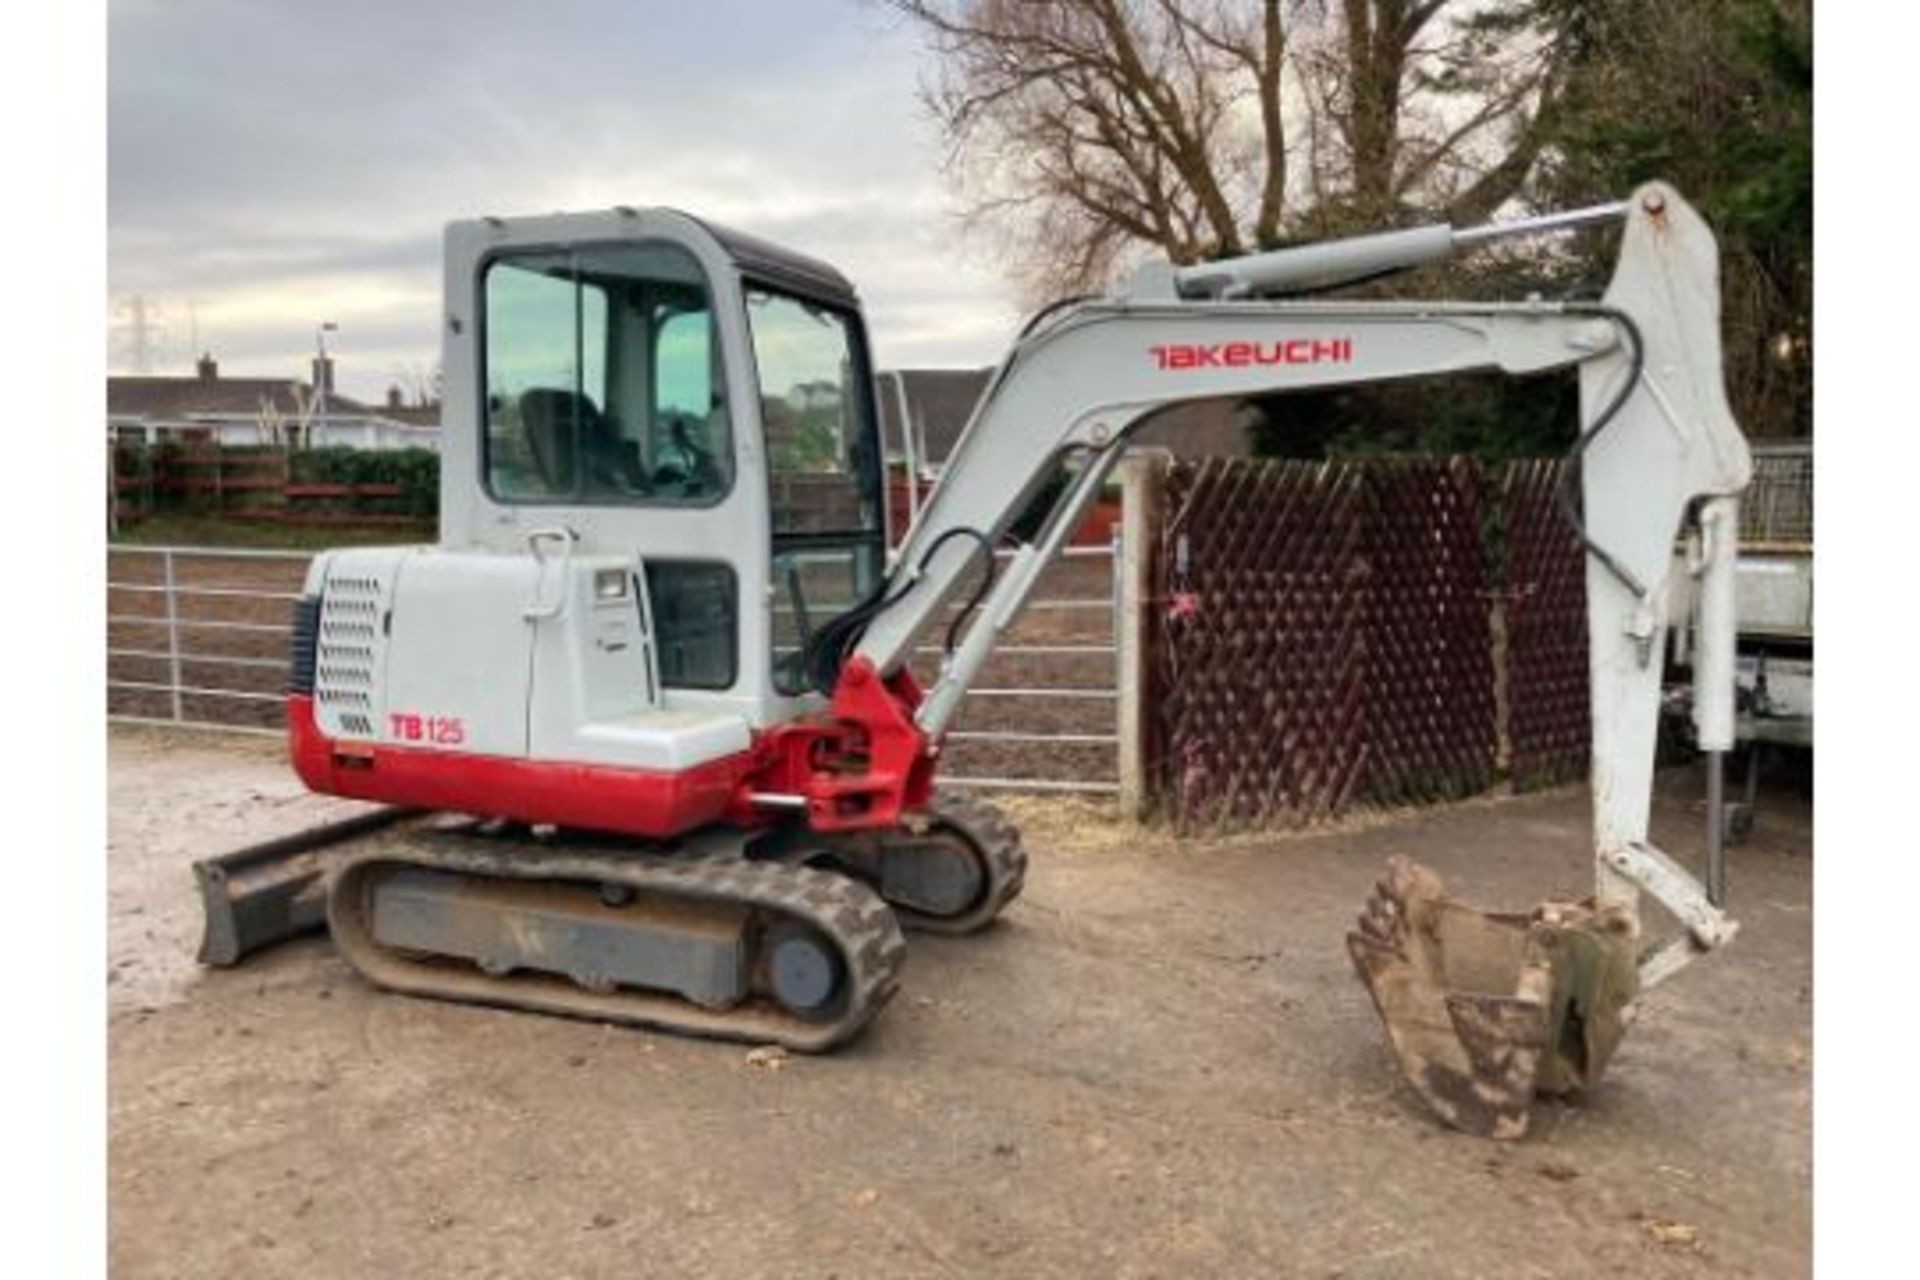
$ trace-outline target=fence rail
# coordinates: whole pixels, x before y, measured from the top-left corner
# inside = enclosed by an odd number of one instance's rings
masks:
[[[113,544],[109,547],[107,685],[112,722],[278,734],[287,665],[288,609],[297,598],[311,557],[308,553],[242,548]],[[1076,545],[1045,581],[1046,597],[1032,602],[986,670],[991,685],[974,690],[949,746],[942,786],[1104,795],[1117,792],[1114,547]],[[943,649],[928,643],[915,648],[915,669],[925,677],[936,671]]]
[[[310,559],[307,554],[232,548],[114,546],[109,548],[106,685],[110,720],[230,729],[258,733],[277,732],[286,671],[286,612]]]

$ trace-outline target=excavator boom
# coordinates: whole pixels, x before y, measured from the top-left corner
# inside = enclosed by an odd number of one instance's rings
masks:
[[[900,736],[910,715],[921,759],[933,754],[978,672],[1095,496],[1133,431],[1159,409],[1182,400],[1326,387],[1491,368],[1517,374],[1570,366],[1579,369],[1583,425],[1569,458],[1581,491],[1564,506],[1587,551],[1596,884],[1591,899],[1500,918],[1452,902],[1430,872],[1397,866],[1382,883],[1348,946],[1410,1081],[1452,1124],[1497,1136],[1518,1136],[1538,1081],[1562,1093],[1590,1085],[1631,1019],[1636,995],[1732,937],[1737,925],[1723,912],[1718,813],[1710,814],[1706,884],[1651,843],[1648,829],[1667,627],[1676,538],[1688,541],[1701,582],[1693,714],[1714,777],[1731,742],[1734,629],[1731,602],[1738,496],[1750,476],[1749,451],[1726,402],[1721,368],[1717,247],[1707,226],[1674,190],[1656,182],[1622,203],[1482,231],[1424,228],[1173,271],[1150,269],[1119,295],[1068,307],[1022,338],[999,368],[899,555],[878,609],[842,655],[843,712],[865,714],[954,595],[966,570],[994,546],[1060,460],[1077,455],[1081,466],[1041,532],[992,583],[931,687],[887,707],[876,732]],[[1261,296],[1400,269],[1506,233],[1535,234],[1617,220],[1624,223],[1619,261],[1602,301],[1501,304],[1311,302]],[[1642,949],[1638,898],[1646,892],[1682,922],[1681,933]]]
[[[1081,465],[1039,535],[996,577],[933,684],[913,697],[910,722],[928,744],[938,744],[980,668],[1124,450],[1128,437],[1155,412],[1178,401],[1336,386],[1486,369],[1519,374],[1577,366],[1581,382],[1582,430],[1571,456],[1582,489],[1568,510],[1588,550],[1597,893],[1607,902],[1631,909],[1638,891],[1652,891],[1686,923],[1693,948],[1716,946],[1731,930],[1703,889],[1648,842],[1648,818],[1675,539],[1693,540],[1707,608],[1701,620],[1695,711],[1701,746],[1714,753],[1732,745],[1732,619],[1724,603],[1732,574],[1738,497],[1751,472],[1747,447],[1725,399],[1720,356],[1717,251],[1711,232],[1675,191],[1650,183],[1627,202],[1523,225],[1537,234],[1615,217],[1625,223],[1617,269],[1601,303],[1308,302],[1252,296],[1261,289],[1322,281],[1330,263],[1361,276],[1417,259],[1395,232],[1367,253],[1323,245],[1172,273],[1144,273],[1128,291],[1063,310],[1020,340],[996,372],[878,595],[883,602],[843,643],[827,671],[851,675],[858,702],[841,687],[842,707],[859,716],[872,688],[898,676],[916,644],[953,603],[960,583],[1067,457]],[[1464,232],[1425,239],[1432,246],[1487,238]],[[1662,978],[1684,951],[1667,952],[1648,972]]]

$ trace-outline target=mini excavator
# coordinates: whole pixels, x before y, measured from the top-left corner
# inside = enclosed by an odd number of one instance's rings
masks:
[[[1588,555],[1595,875],[1591,897],[1504,916],[1457,903],[1426,868],[1394,862],[1347,942],[1408,1081],[1452,1125],[1499,1137],[1523,1133],[1533,1096],[1591,1087],[1647,988],[1732,937],[1714,840],[1704,883],[1647,839],[1670,599],[1696,601],[1693,717],[1712,772],[1732,740],[1734,530],[1750,457],[1723,394],[1715,239],[1676,191],[1654,182],[1619,203],[1471,228],[1421,226],[1188,266],[1152,262],[1108,295],[1058,303],[1030,321],[997,368],[906,540],[889,555],[874,377],[856,291],[832,266],[676,211],[641,209],[455,222],[445,232],[442,469],[437,545],[329,551],[314,558],[294,618],[286,719],[292,767],[312,791],[379,803],[367,814],[199,863],[206,963],[219,965],[321,923],[360,975],[397,992],[825,1051],[860,1033],[897,989],[906,929],[961,934],[985,928],[1020,892],[1027,858],[1016,829],[989,803],[935,789],[942,743],[974,677],[1093,502],[1136,427],[1168,404],[1478,370],[1578,370],[1582,409],[1563,506]],[[1360,301],[1326,295],[1495,240],[1609,224],[1621,227],[1617,267],[1600,301]],[[993,551],[1039,494],[1057,493],[1037,533],[997,566]],[[938,635],[943,659],[925,688],[908,670],[915,646]],[[1642,940],[1643,894],[1679,921],[1672,937]]]

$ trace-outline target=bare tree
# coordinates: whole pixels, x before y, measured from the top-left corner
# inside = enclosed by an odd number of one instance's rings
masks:
[[[395,367],[394,375],[407,404],[414,407],[430,407],[439,403],[442,380],[441,368],[437,362],[430,365],[417,361],[410,361]]]
[[[1273,239],[1279,228],[1286,183],[1279,86],[1285,45],[1280,0],[1237,14],[1221,3],[1127,5],[1118,0],[889,0],[931,32],[942,66],[925,95],[946,133],[962,187],[971,193],[971,217],[994,224],[1015,242],[1021,275],[1039,291],[1071,290],[1103,278],[1129,244],[1155,244],[1181,263],[1245,249],[1242,209],[1253,203],[1252,238]],[[1251,137],[1239,118],[1247,102],[1256,103],[1261,126]]]
[[[263,442],[290,452],[311,444],[311,427],[316,401],[303,384],[293,383],[290,387],[295,413],[290,421],[282,412],[275,397],[270,393],[259,396],[256,422],[260,429]]]
[[[1304,25],[1294,56],[1312,147],[1312,198],[1302,206],[1319,228],[1402,222],[1412,210],[1432,211],[1458,224],[1478,222],[1521,192],[1539,157],[1566,89],[1568,61],[1556,27],[1514,7],[1439,0],[1352,0],[1320,9],[1321,21]]]
[[[1035,295],[1054,295],[1100,284],[1132,252],[1151,247],[1182,263],[1274,245],[1305,228],[1398,220],[1410,206],[1483,214],[1519,190],[1539,149],[1536,121],[1555,96],[1553,45],[1528,30],[1489,35],[1469,21],[1480,0],[883,0],[927,31],[940,63],[924,94],[943,129],[970,220],[1006,237],[1015,276]]]

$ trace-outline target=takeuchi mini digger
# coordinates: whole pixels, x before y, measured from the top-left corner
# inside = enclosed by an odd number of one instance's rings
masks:
[[[977,672],[1097,495],[1136,426],[1170,403],[1478,370],[1578,369],[1583,413],[1564,507],[1588,552],[1595,882],[1590,898],[1497,916],[1456,903],[1424,868],[1394,863],[1347,942],[1409,1081],[1451,1124],[1500,1137],[1522,1133],[1536,1091],[1574,1092],[1595,1082],[1645,990],[1731,936],[1713,839],[1705,885],[1647,839],[1670,600],[1696,599],[1693,716],[1712,767],[1732,742],[1734,530],[1749,454],[1723,394],[1715,240],[1678,193],[1653,183],[1619,204],[1466,230],[1427,226],[1195,265],[1150,264],[1110,295],[1060,303],[1030,321],[994,373],[932,494],[897,552],[888,554],[873,373],[856,292],[833,267],[677,212],[651,209],[454,222],[445,233],[443,450],[438,544],[320,554],[297,606],[286,716],[293,767],[312,790],[385,805],[365,816],[199,864],[208,924],[202,959],[217,965],[324,920],[343,955],[373,983],[402,992],[824,1051],[858,1034],[896,990],[907,930],[965,933],[986,927],[1020,891],[1027,858],[1016,829],[990,804],[936,790],[941,744]],[[1346,301],[1337,290],[1497,238],[1622,223],[1618,265],[1601,301]],[[1037,536],[997,569],[992,552],[1050,484],[1059,492]],[[1665,906],[1681,929],[1659,942],[1642,936],[1642,894]],[[908,671],[915,645],[938,642],[945,658],[925,688]]]

